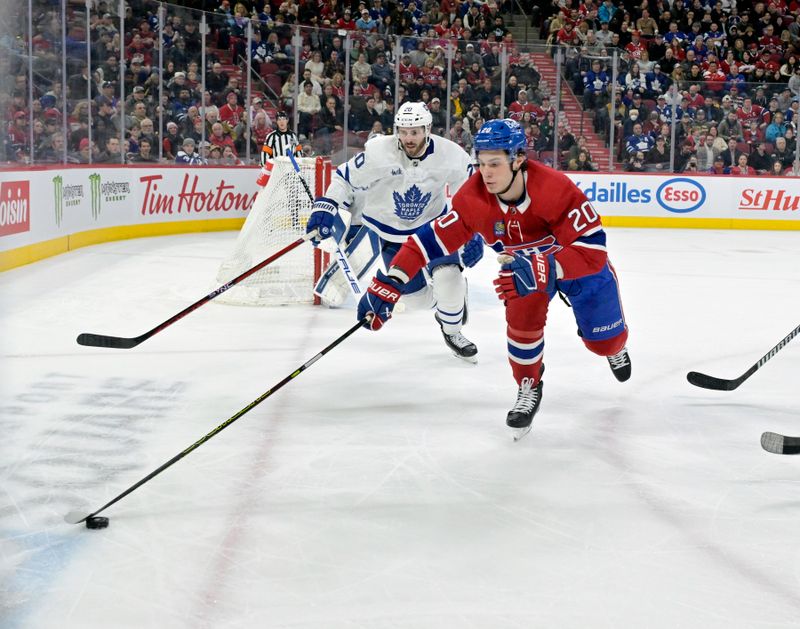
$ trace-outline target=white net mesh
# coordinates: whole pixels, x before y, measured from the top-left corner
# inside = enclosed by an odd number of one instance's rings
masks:
[[[221,265],[216,278],[218,286],[226,283],[304,235],[312,204],[289,159],[284,157],[276,159],[268,184],[258,195],[239,234],[233,252]],[[220,295],[215,301],[226,304],[260,306],[312,302],[315,277],[314,252],[311,243],[304,243]],[[298,159],[302,175],[314,196],[318,193],[315,158]]]

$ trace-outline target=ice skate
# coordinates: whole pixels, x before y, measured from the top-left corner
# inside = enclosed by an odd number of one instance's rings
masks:
[[[533,387],[531,378],[525,378],[519,388],[516,402],[508,414],[506,422],[509,427],[513,429],[513,435],[514,441],[517,441],[527,434],[532,428],[532,420],[538,410],[542,396],[543,384],[541,380]]]
[[[477,349],[476,345],[467,339],[460,331],[454,334],[447,334],[444,330],[437,313],[435,317],[440,326],[445,342],[455,356],[473,364],[477,363]]]
[[[608,356],[607,359],[611,368],[612,372],[617,380],[621,382],[627,381],[631,375],[631,364],[627,349],[625,347],[619,352],[612,356]]]

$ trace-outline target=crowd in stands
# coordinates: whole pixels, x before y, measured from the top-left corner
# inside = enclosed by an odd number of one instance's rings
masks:
[[[328,152],[342,146],[344,126],[349,126],[348,143],[363,144],[371,135],[392,132],[395,104],[411,99],[428,101],[440,134],[450,126],[449,136],[469,150],[473,135],[488,113],[499,114],[499,43],[513,41],[504,25],[504,0],[365,2],[345,4],[337,0],[220,2],[205,14],[209,26],[205,56],[201,46],[199,2],[168,6],[163,32],[159,32],[158,3],[146,0],[127,0],[123,31],[116,1],[95,0],[87,33],[84,2],[67,2],[66,81],[61,81],[62,38],[59,2],[33,0],[34,100],[29,102],[27,37],[4,43],[10,52],[0,64],[6,83],[2,103],[8,123],[2,157],[9,162],[63,162],[65,145],[68,162],[110,163],[154,161],[161,151],[164,162],[207,163],[239,163],[247,153],[256,158],[279,109],[299,116],[299,132],[309,152]],[[450,40],[459,43],[453,66],[453,90],[447,88],[445,48]],[[251,39],[253,98],[246,104],[248,23],[253,26]],[[302,25],[303,45],[298,51],[291,44],[295,26]],[[295,95],[294,66],[298,52],[301,78]],[[349,112],[344,113],[344,91],[349,84]],[[351,32],[352,50],[345,51],[345,33]],[[19,32],[25,33],[25,15],[18,14]],[[124,80],[120,80],[120,48],[125,65]],[[403,53],[395,60],[397,39],[401,39]],[[395,72],[400,72],[400,90],[395,96]],[[160,68],[159,38],[163,46],[163,72]],[[62,83],[66,88],[67,108],[64,112]],[[452,117],[444,120],[449,98]],[[204,94],[201,63],[206,62]],[[63,115],[67,116],[67,135],[63,133]],[[33,147],[29,127],[33,115]],[[86,41],[92,58],[87,65]],[[159,103],[159,87],[165,92]]]
[[[542,10],[542,34],[553,54],[563,49],[565,73],[574,91],[594,118],[594,130],[607,138],[613,119],[620,157],[629,171],[655,171],[669,168],[671,145],[674,140],[677,171],[743,175],[782,174],[797,176],[800,165],[795,159],[797,126],[800,101],[800,3],[796,0],[743,1],[739,0],[646,0],[639,2],[612,0],[569,2],[556,0]],[[613,62],[615,50],[617,83],[612,103]]]
[[[469,151],[473,137],[485,120],[505,114],[518,120],[525,129],[532,156],[549,152],[557,138],[561,168],[596,170],[586,137],[574,135],[563,115],[557,124],[552,94],[530,54],[514,40],[505,23],[515,6],[525,7],[531,13],[552,56],[563,51],[564,76],[592,119],[595,132],[608,139],[613,120],[621,160],[630,171],[668,169],[674,140],[676,170],[740,174],[795,174],[796,116],[800,109],[800,66],[796,52],[800,38],[799,0],[773,0],[768,3],[727,0],[559,0],[516,3],[512,0],[222,0],[168,4],[162,32],[159,28],[157,1],[126,0],[123,33],[117,1],[94,0],[87,33],[84,0],[67,2],[67,44],[63,52],[60,4],[51,0],[33,0],[33,85],[28,85],[28,37],[0,40],[0,100],[7,126],[0,159],[9,162],[62,162],[87,163],[147,163],[159,161],[189,164],[241,164],[247,154],[256,159],[280,109],[297,115],[299,136],[308,154],[329,154],[346,143],[357,146],[376,134],[391,133],[396,103],[422,99],[432,111],[434,133],[446,135]],[[252,99],[246,103],[248,23],[251,27]],[[199,9],[205,9],[208,28],[204,56]],[[612,100],[612,54],[617,50],[617,86]],[[26,33],[27,13],[18,8],[18,33]],[[301,24],[302,46],[295,48],[291,37]],[[501,72],[501,46],[508,52],[508,68]],[[450,68],[445,49],[456,44]],[[67,76],[61,81],[62,58],[66,57]],[[66,86],[67,110],[63,111],[62,85]],[[126,69],[120,82],[120,49]],[[163,71],[159,63],[159,39],[163,46]],[[299,84],[295,84],[295,61],[300,65]],[[346,86],[350,110],[344,112]],[[206,64],[204,93],[201,63]],[[344,48],[347,32],[352,48]]]

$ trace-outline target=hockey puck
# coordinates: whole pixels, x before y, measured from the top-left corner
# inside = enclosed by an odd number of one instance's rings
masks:
[[[105,517],[95,516],[86,519],[86,527],[90,529],[102,529],[108,527],[109,523],[109,518]]]

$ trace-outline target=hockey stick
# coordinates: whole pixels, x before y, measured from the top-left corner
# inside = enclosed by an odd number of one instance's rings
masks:
[[[363,293],[362,289],[346,255],[338,243],[336,243],[336,253],[340,268],[345,276],[348,285],[357,303]],[[291,151],[289,151],[288,156],[303,187],[313,207],[314,198],[308,185],[301,173],[300,167]]]
[[[239,275],[149,331],[137,337],[123,337],[86,333],[78,334],[77,343],[81,345],[99,347],[123,349],[129,349],[135,347],[220,295],[230,288],[289,252],[313,237],[315,233],[304,235],[250,269]]]
[[[798,326],[783,339],[757,362],[738,378],[727,380],[692,371],[687,374],[687,378],[690,383],[696,386],[707,389],[729,391],[734,390],[750,377],[787,344],[800,332],[800,326]]]
[[[367,316],[360,320],[344,333],[317,354],[249,404],[194,443],[98,509],[88,514],[77,511],[71,511],[64,516],[65,521],[71,524],[77,524],[91,519],[141,486],[205,443],[280,389],[291,380],[298,376],[325,355],[349,337],[371,318]]]
[[[764,432],[761,437],[761,444],[763,449],[769,452],[777,454],[784,454],[789,455],[800,454],[800,437],[787,436],[771,432]]]

